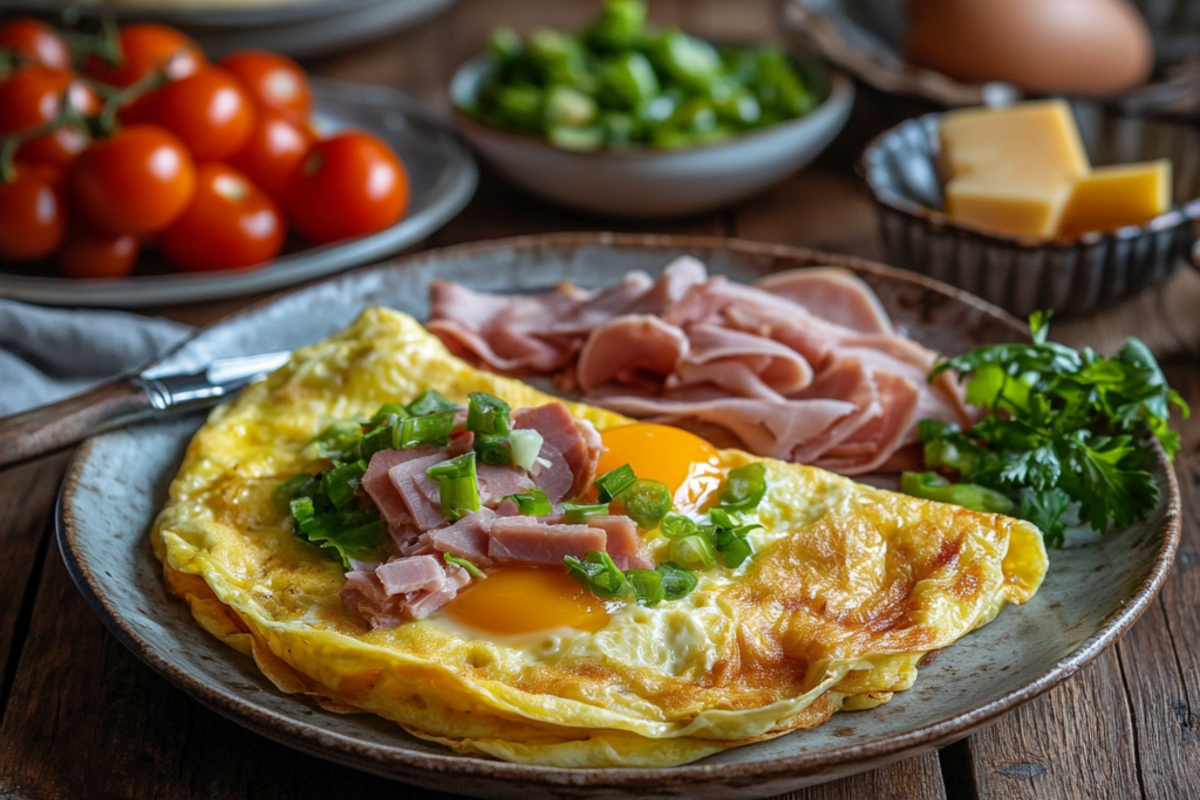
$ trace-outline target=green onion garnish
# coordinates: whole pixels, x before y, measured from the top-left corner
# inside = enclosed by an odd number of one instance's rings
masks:
[[[327,427],[309,442],[302,451],[302,456],[307,459],[328,458],[336,462],[357,460],[356,449],[358,441],[362,435],[361,423],[351,420],[340,420]]]
[[[671,541],[670,550],[670,560],[675,562],[684,568],[692,570],[702,570],[710,568],[716,564],[716,554],[708,538],[702,535],[694,535]]]
[[[488,577],[481,569],[467,559],[455,556],[449,553],[444,553],[444,560],[449,564],[456,565],[466,570],[474,579],[484,580]]]
[[[667,514],[659,525],[660,534],[670,539],[679,539],[687,536],[694,535],[699,531],[695,521],[685,516],[677,514]]]
[[[540,452],[543,442],[543,437],[539,432],[533,429],[514,429],[509,434],[509,442],[511,450],[513,463],[527,471],[532,471]]]
[[[345,509],[355,498],[357,488],[360,484],[367,467],[366,463],[360,460],[341,465],[322,474],[321,482],[321,490],[338,510]]]
[[[610,502],[626,490],[633,486],[637,479],[630,465],[626,464],[597,478],[594,483],[601,502],[606,503]]]
[[[392,425],[398,420],[410,416],[409,412],[404,406],[393,403],[389,403],[383,405],[371,418],[369,422],[373,426],[379,426],[383,424]]]
[[[501,434],[488,434],[476,433],[474,443],[474,449],[482,463],[494,466],[510,466],[513,462],[513,455],[508,437]]]
[[[638,603],[648,607],[657,606],[665,597],[665,590],[663,586],[663,576],[659,571],[642,569],[630,569],[625,574],[626,578],[633,588]]]
[[[553,509],[544,491],[537,487],[533,487],[522,493],[505,495],[503,499],[512,499],[516,504],[521,514],[528,516],[542,516],[551,514]]]
[[[400,421],[394,443],[398,449],[409,449],[425,443],[441,446],[446,446],[454,424],[455,411],[447,410],[426,415],[407,418]]]
[[[739,536],[732,531],[718,528],[714,535],[714,541],[715,547],[726,567],[731,569],[735,569],[754,553],[745,535]]]
[[[510,408],[507,402],[490,394],[483,392],[473,392],[468,395],[468,408],[467,429],[477,434],[497,435],[502,436],[508,434],[510,430]]]
[[[297,521],[297,532],[305,539],[335,552],[346,570],[351,568],[350,559],[373,560],[379,556],[378,549],[384,533],[385,526],[378,512],[357,509],[322,514]]]
[[[397,427],[395,422],[385,422],[363,436],[358,443],[358,450],[359,458],[369,463],[375,453],[384,450],[395,449],[395,440]]]
[[[738,511],[755,511],[765,494],[767,487],[765,466],[759,462],[753,462],[730,470],[720,491],[719,500],[722,507]]]
[[[474,452],[469,452],[463,455],[431,467],[426,471],[427,475],[437,481],[440,490],[442,515],[453,521],[459,519],[465,511],[479,512],[480,508],[480,501],[477,484]]]
[[[662,584],[666,600],[678,600],[690,594],[697,585],[697,578],[689,571],[670,561],[658,565],[657,570],[662,576]]]
[[[624,574],[615,564],[607,553],[599,551],[589,551],[583,560],[570,556],[564,557],[564,565],[569,575],[587,588],[595,595],[603,599],[630,599],[634,591],[627,582]]]
[[[608,504],[581,504],[569,502],[564,502],[562,506],[567,524],[585,524],[590,517],[608,515],[610,511]]]
[[[431,389],[424,392],[412,401],[408,406],[408,412],[414,416],[424,416],[441,412],[458,410],[459,406],[452,403],[436,390]]]
[[[278,484],[272,495],[273,502],[280,508],[284,510],[289,509],[291,502],[298,497],[310,496],[317,491],[320,483],[319,476],[315,476],[305,473],[299,473]]]
[[[620,500],[625,506],[627,515],[631,518],[644,530],[654,529],[671,509],[672,505],[670,492],[667,486],[661,482],[647,479],[638,479],[620,495]]]
[[[312,496],[302,496],[292,500],[289,507],[291,514],[298,524],[302,521],[313,517],[316,513]]]

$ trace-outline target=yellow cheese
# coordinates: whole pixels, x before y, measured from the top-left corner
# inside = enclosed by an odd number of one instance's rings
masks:
[[[950,180],[945,189],[947,213],[955,222],[987,230],[1043,239],[1056,236],[1065,206],[1071,194],[1071,183],[1064,181],[1031,181],[1015,184],[972,176]]]
[[[973,177],[999,182],[1017,184],[1033,180],[1043,185],[1056,180],[1070,181],[1089,172],[1089,162],[1068,104],[1060,99],[1023,103],[1003,108],[979,108],[952,110],[944,115],[940,128],[941,151],[948,178]]]
[[[1076,236],[1089,231],[1106,231],[1129,225],[1140,225],[1165,212],[1170,206],[1171,182],[1171,162],[1166,159],[1156,161],[1100,167],[1076,181],[1063,213],[1059,233],[1064,236]]]

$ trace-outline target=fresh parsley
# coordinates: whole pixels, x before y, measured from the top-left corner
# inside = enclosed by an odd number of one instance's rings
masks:
[[[1050,313],[1036,313],[1029,317],[1033,343],[985,346],[940,362],[931,373],[930,381],[949,369],[967,377],[966,400],[990,413],[966,432],[956,425],[928,420],[919,424],[928,473],[905,473],[902,484],[909,494],[956,503],[983,511],[995,511],[1011,500],[1013,513],[1039,526],[1049,545],[1062,545],[1068,510],[1077,503],[1080,521],[1103,533],[1113,524],[1125,526],[1141,518],[1158,503],[1158,487],[1146,467],[1152,457],[1152,438],[1157,438],[1171,459],[1180,447],[1179,435],[1169,428],[1172,406],[1186,418],[1190,409],[1177,392],[1170,388],[1152,353],[1143,342],[1131,337],[1114,357],[1104,357],[1087,348],[1080,351],[1047,340]]]

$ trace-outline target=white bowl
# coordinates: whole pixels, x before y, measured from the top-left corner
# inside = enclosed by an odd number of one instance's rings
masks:
[[[726,205],[766,189],[815,159],[844,127],[851,110],[854,94],[853,84],[845,75],[812,64],[809,70],[823,101],[805,116],[747,132],[720,142],[679,149],[641,147],[580,152],[558,148],[537,137],[510,132],[483,125],[457,109],[472,104],[490,63],[486,56],[468,62],[456,72],[449,87],[459,130],[478,152],[506,177],[529,191],[582,210],[608,216],[648,218],[682,216]]]

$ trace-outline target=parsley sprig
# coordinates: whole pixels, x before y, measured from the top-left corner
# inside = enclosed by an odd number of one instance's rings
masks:
[[[1152,457],[1152,437],[1158,439],[1170,458],[1179,450],[1180,438],[1169,426],[1172,405],[1186,418],[1190,409],[1177,392],[1170,388],[1152,353],[1140,340],[1131,337],[1114,357],[1104,357],[1087,348],[1080,351],[1047,340],[1050,313],[1034,313],[1029,320],[1034,343],[989,345],[940,362],[930,374],[930,381],[949,369],[968,377],[966,401],[991,412],[967,432],[953,424],[927,420],[919,424],[927,468],[936,472],[904,474],[903,487],[908,493],[955,503],[983,511],[996,511],[1007,497],[1015,514],[1038,525],[1050,545],[1062,544],[1067,511],[1077,503],[1080,520],[1103,533],[1113,524],[1123,527],[1141,518],[1157,504],[1159,489],[1146,467]],[[952,485],[943,476],[957,477]]]

